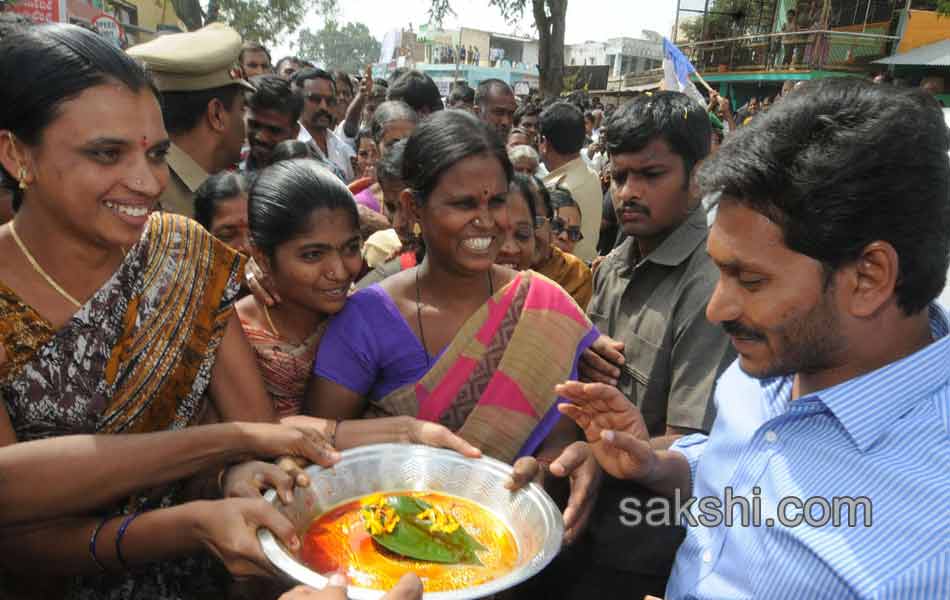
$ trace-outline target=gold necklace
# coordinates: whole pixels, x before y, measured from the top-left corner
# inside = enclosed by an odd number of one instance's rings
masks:
[[[65,290],[41,267],[33,256],[26,247],[16,232],[13,221],[10,221],[9,225],[12,236],[15,242],[28,261],[36,272],[45,279],[48,284],[64,298],[74,305],[77,309],[82,307],[82,304]]]

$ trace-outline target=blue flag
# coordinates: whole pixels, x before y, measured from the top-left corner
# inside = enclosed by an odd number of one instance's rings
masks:
[[[690,75],[696,70],[687,57],[668,39],[663,37],[664,58],[663,63],[665,89],[673,91],[678,91],[687,95],[703,105],[706,101],[690,79]]]

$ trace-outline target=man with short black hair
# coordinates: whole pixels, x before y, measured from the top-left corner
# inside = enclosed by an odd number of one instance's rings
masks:
[[[244,41],[239,57],[239,62],[244,72],[245,78],[249,79],[256,76],[273,73],[270,54],[266,47],[255,41]]]
[[[542,111],[538,105],[528,100],[516,110],[513,116],[513,126],[524,130],[528,132],[536,138],[539,136],[539,127],[540,115]],[[534,143],[537,144],[537,138]]]
[[[256,88],[255,92],[246,94],[247,111],[246,116],[247,140],[250,153],[241,169],[248,171],[255,171],[270,165],[272,161],[271,156],[276,145],[283,141],[297,139],[300,129],[299,121],[303,107],[303,99],[293,91],[290,83],[276,75],[262,75],[251,80]]]
[[[222,24],[216,23],[194,32],[166,35],[128,49],[130,55],[146,64],[161,95],[161,104],[165,127],[172,141],[167,160],[171,176],[169,183],[160,199],[162,209],[191,217],[194,213],[194,195],[200,185],[213,173],[235,166],[240,160],[245,134],[244,112],[245,104],[244,91],[254,89],[242,76],[241,70],[235,67],[241,48],[241,38],[236,31]]]
[[[540,119],[540,154],[549,173],[544,179],[546,186],[552,188],[561,185],[568,189],[581,210],[583,239],[576,245],[574,254],[589,264],[596,257],[601,219],[603,197],[599,176],[589,169],[580,154],[585,135],[583,114],[577,107],[567,102],[559,101],[552,104],[542,112]]]
[[[433,113],[445,108],[437,85],[427,74],[414,70],[408,70],[392,81],[388,89],[387,100],[402,100],[416,111],[421,119]]]
[[[487,79],[478,84],[475,96],[475,109],[480,118],[495,129],[503,141],[507,140],[508,135],[513,125],[513,118],[517,108],[517,102],[510,86],[500,79]]]
[[[448,98],[448,102],[449,108],[465,110],[474,113],[476,112],[474,107],[475,101],[475,90],[462,80],[454,84]]]
[[[387,82],[388,86],[392,85],[404,75],[411,70],[407,67],[398,67],[388,74]]]
[[[624,402],[645,415],[644,431],[658,447],[667,447],[682,435],[709,431],[716,412],[711,400],[717,378],[736,356],[724,332],[705,318],[705,310],[716,283],[716,269],[704,250],[707,237],[706,215],[698,196],[690,190],[691,177],[710,149],[710,124],[704,107],[679,92],[658,92],[650,96],[640,96],[619,108],[606,127],[606,144],[612,163],[611,198],[626,239],[606,257],[594,274],[594,291],[587,313],[602,335],[582,356],[578,371],[583,379],[610,385]],[[623,523],[623,505],[651,506],[658,493],[620,478],[605,477],[591,519],[589,534],[575,551],[573,568],[585,574],[584,583],[561,582],[562,598],[582,600],[588,598],[621,599],[662,595],[684,530],[676,524]]]
[[[634,410],[618,391],[602,385],[570,385],[558,390],[579,409],[566,411],[580,418],[599,463],[616,476],[636,482],[665,497],[697,498],[664,595],[668,598],[946,598],[948,581],[950,423],[950,315],[937,302],[950,260],[950,140],[939,104],[921,91],[880,85],[853,78],[811,80],[735,135],[699,170],[698,192],[719,195],[719,209],[705,246],[719,273],[705,316],[727,332],[739,356],[718,381],[715,393],[716,418],[711,433],[685,436],[663,451],[640,435],[648,412]]]
[[[306,66],[303,60],[297,57],[292,56],[288,56],[281,59],[278,62],[275,69],[276,74],[283,79],[290,81],[295,73]]]
[[[356,152],[332,131],[333,113],[337,103],[336,83],[332,75],[323,69],[307,68],[296,73],[292,80],[293,90],[303,98],[303,108],[301,118],[301,128],[298,139],[307,143],[315,156],[333,166],[333,171],[345,182],[349,182],[353,177],[351,158]]]

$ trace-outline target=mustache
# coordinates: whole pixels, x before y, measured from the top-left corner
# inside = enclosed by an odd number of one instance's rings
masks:
[[[651,214],[649,208],[641,204],[631,201],[625,201],[619,208],[617,212],[620,213],[626,211],[634,212],[638,212],[648,216]]]
[[[726,321],[721,324],[726,333],[732,336],[740,338],[744,338],[762,341],[766,337],[759,332],[742,324],[737,321]]]
[[[332,115],[328,112],[323,110],[321,110],[313,114],[312,120],[316,120],[320,118],[321,117],[325,117],[328,119],[332,119]]]

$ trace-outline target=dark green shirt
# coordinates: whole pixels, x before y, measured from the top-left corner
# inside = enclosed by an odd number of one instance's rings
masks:
[[[617,383],[621,392],[640,409],[651,436],[662,436],[669,426],[709,431],[715,415],[712,395],[717,378],[734,359],[735,352],[721,326],[710,324],[704,311],[719,278],[718,270],[704,250],[708,232],[705,211],[699,207],[650,254],[641,258],[634,238],[628,238],[610,253],[595,273],[593,297],[587,312],[599,331],[625,344],[624,353],[630,373],[624,372]],[[684,532],[680,526],[622,526],[621,502],[635,497],[644,508],[655,494],[635,484],[606,476],[590,524],[592,563],[630,573],[633,579],[640,575],[655,578],[667,577]]]
[[[625,344],[625,360],[632,373],[623,373],[618,384],[619,388],[641,411],[652,436],[662,435],[668,426],[688,428],[708,431],[715,415],[710,399],[718,375],[735,359],[735,353],[722,327],[711,323],[705,318],[705,309],[718,280],[718,271],[704,250],[708,231],[705,211],[697,209],[648,256],[640,258],[635,240],[629,237],[607,257],[597,270],[594,280],[594,294],[588,309],[589,316],[600,332]]]

